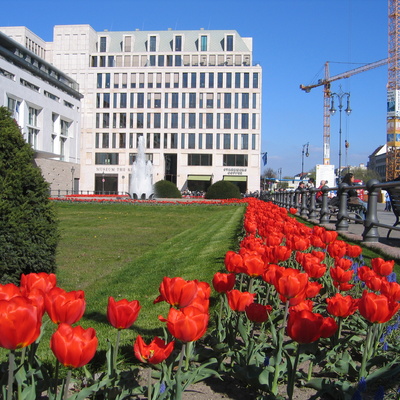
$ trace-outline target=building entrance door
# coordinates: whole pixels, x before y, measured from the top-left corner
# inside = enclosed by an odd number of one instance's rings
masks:
[[[165,167],[165,175],[164,179],[173,183],[176,185],[177,181],[177,154],[166,154],[164,155]]]

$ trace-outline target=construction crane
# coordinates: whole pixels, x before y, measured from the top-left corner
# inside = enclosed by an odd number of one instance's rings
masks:
[[[388,64],[388,59],[383,59],[348,71],[331,77],[329,73],[329,62],[325,62],[325,70],[324,79],[320,79],[317,84],[307,85],[300,85],[300,89],[301,89],[308,93],[314,88],[319,86],[323,86],[324,103],[323,114],[323,165],[330,165],[330,111],[331,89],[330,91],[331,82],[349,77],[359,73],[363,72]],[[400,1],[400,0],[392,0],[395,1]]]
[[[388,104],[387,115],[387,134],[386,173],[386,181],[391,181],[400,175],[400,85],[400,5],[400,0],[388,0],[388,80],[387,91]]]

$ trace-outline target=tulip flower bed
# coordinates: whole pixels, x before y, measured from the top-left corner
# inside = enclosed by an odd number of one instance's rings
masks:
[[[82,290],[68,292],[57,286],[56,275],[36,274],[22,275],[20,287],[11,284],[0,287],[0,346],[9,350],[7,373],[1,379],[3,399],[67,398],[82,399],[92,396],[107,399],[181,399],[184,392],[192,384],[212,376],[229,376],[241,381],[262,399],[293,399],[304,386],[313,389],[316,399],[326,394],[337,399],[367,399],[372,394],[377,399],[399,399],[400,366],[399,331],[400,287],[393,272],[394,262],[377,257],[371,260],[370,266],[365,265],[361,247],[339,240],[336,233],[317,226],[311,228],[300,223],[282,207],[249,198],[243,224],[244,230],[238,251],[227,250],[224,261],[225,270],[215,271],[212,283],[175,276],[165,276],[159,283],[159,295],[153,299],[153,303],[167,303],[168,307],[159,319],[164,328],[163,333],[150,339],[138,334],[132,346],[137,361],[147,366],[148,376],[146,384],[138,380],[139,363],[129,367],[119,362],[121,333],[132,325],[144,310],[139,299],[116,299],[110,296],[105,312],[109,323],[115,330],[115,340],[109,337],[106,368],[92,376],[87,371],[85,379],[71,381],[72,370],[83,367],[94,357],[99,339],[93,328],[84,329],[78,325],[87,304]],[[57,360],[55,369],[45,367],[37,357],[36,348],[44,318],[57,326],[50,340],[50,347]],[[215,308],[210,309],[211,283],[218,297]],[[69,371],[60,379],[61,365]]]

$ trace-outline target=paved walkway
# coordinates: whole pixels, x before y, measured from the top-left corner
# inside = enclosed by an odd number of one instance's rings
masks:
[[[393,230],[390,235],[389,239],[386,239],[386,237],[388,230],[384,228],[378,228],[379,237],[379,242],[375,243],[369,243],[363,242],[362,244],[365,246],[383,253],[386,257],[394,259],[400,260],[400,232]],[[361,224],[356,224],[349,220],[349,225],[348,232],[340,232],[340,235],[352,241],[363,241],[362,234],[365,227]],[[385,204],[378,203],[378,219],[380,223],[390,225],[392,226],[395,222],[396,218],[392,212],[384,211]],[[335,222],[337,221],[332,218],[332,224],[323,225],[327,228],[335,230]]]

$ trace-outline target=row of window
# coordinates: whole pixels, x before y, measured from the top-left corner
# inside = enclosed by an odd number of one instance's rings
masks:
[[[223,166],[232,167],[248,167],[248,156],[239,154],[223,154]],[[188,154],[187,162],[188,166],[213,166],[213,159],[212,154]],[[119,153],[95,153],[95,165],[119,165]],[[136,158],[136,154],[129,154],[129,165],[133,164]],[[146,154],[146,158],[152,162],[152,154]]]
[[[129,88],[146,88],[215,88],[251,88],[259,88],[259,72],[252,73],[246,72],[220,72],[216,73],[212,72],[187,72],[181,73],[177,72],[173,73],[166,73],[107,73],[97,73],[97,88]],[[128,76],[130,80],[128,83]]]
[[[215,108],[220,109],[222,108],[227,109],[235,108],[236,109],[247,109],[251,108],[256,109],[259,104],[259,93],[196,93],[191,93],[128,93],[96,93],[96,107],[99,108],[157,108],[161,108],[165,109],[170,108],[184,108],[201,109],[206,108],[211,109]],[[111,104],[111,98],[113,101]]]
[[[159,35],[149,35],[147,40],[145,42],[146,51],[153,52],[159,51],[160,43],[160,39]],[[196,51],[209,51],[210,36],[207,34],[201,34],[195,42]],[[169,41],[170,50],[178,52],[183,51],[184,45],[185,37],[181,35],[174,35],[173,41]],[[230,34],[227,34],[222,41],[219,41],[222,51],[234,51],[234,35]],[[132,52],[134,44],[134,36],[130,35],[125,35],[123,39],[122,48],[121,50],[125,52]],[[110,44],[110,38],[106,36],[101,36],[99,40],[99,52],[107,52]]]
[[[251,139],[251,149],[256,151],[257,145],[256,141],[258,136],[254,135],[243,134],[223,134],[181,133],[180,135],[177,133],[146,133],[146,148],[153,149],[168,149],[194,149],[202,150],[204,149],[245,150],[249,150],[249,139]],[[95,148],[116,148],[125,149],[129,144],[129,148],[137,148],[139,139],[144,134],[126,133],[96,133],[95,138]],[[180,143],[177,142],[180,136]],[[129,138],[129,143],[126,142]]]
[[[145,113],[102,113],[96,113],[96,129],[127,129],[141,129],[145,127],[149,129],[209,129],[258,129],[259,125],[259,114],[255,113],[183,113],[162,113]]]

